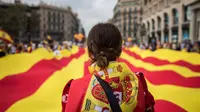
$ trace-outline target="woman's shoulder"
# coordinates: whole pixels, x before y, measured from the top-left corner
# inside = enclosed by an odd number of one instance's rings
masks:
[[[89,83],[92,76],[93,75],[88,75],[81,78],[77,79],[72,79],[66,83],[66,84],[63,90],[62,97],[62,112],[65,112],[65,109],[70,107],[69,105],[71,105],[75,103],[76,104],[78,104],[81,100],[82,95],[84,94]],[[67,103],[68,102],[72,102],[68,104],[68,107],[66,107]]]
[[[84,77],[76,79],[72,79],[66,83],[64,90],[65,92],[65,89],[68,89],[75,86],[80,86],[81,84],[88,83],[92,76],[93,75],[85,75],[87,76],[82,76]]]

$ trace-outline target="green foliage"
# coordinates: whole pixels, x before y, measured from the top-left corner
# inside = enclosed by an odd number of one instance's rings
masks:
[[[0,8],[0,12],[1,16],[0,17],[0,24],[1,28],[5,30],[11,34],[11,35],[15,36],[19,36],[21,32],[22,35],[25,31],[26,26],[27,24],[26,11],[26,7],[21,5],[12,5],[6,8]]]
[[[25,37],[27,36],[28,26],[27,28],[29,22],[30,30],[29,28],[30,34],[32,33],[39,32],[39,16],[36,11],[31,11],[29,6],[23,5],[10,5],[6,7],[0,7],[0,28],[6,31],[14,37]],[[28,11],[31,15],[29,18],[28,15]]]

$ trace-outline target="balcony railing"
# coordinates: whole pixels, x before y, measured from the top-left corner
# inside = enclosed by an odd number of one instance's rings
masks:
[[[178,3],[182,0],[172,0],[172,3]]]

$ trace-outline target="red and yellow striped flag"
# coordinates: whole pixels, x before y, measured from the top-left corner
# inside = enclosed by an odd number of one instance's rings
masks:
[[[22,54],[10,55],[0,59],[0,112],[5,112],[3,111],[12,112],[56,112],[61,111],[61,99],[62,91],[65,85],[70,79],[74,79],[79,78],[88,73],[88,67],[89,65],[87,53],[85,49],[79,48],[74,46],[71,51],[64,50],[59,57],[55,57],[52,52],[50,53],[44,49],[39,49],[29,54],[26,53]],[[155,52],[147,51],[142,51],[137,48],[130,48],[128,49],[123,49],[121,57],[119,60],[124,62],[135,72],[143,72],[145,76],[148,83],[149,89],[154,96],[156,101],[155,109],[159,112],[183,112],[187,111],[196,112],[200,111],[198,104],[200,104],[200,83],[200,55],[195,53],[177,52],[178,51],[166,50],[162,49]]]
[[[199,97],[200,99],[200,59],[200,55],[196,53],[191,53],[174,51],[165,49],[158,50],[155,52],[140,50],[139,48],[135,47],[134,48],[128,49],[124,49],[122,55],[122,59],[121,60],[126,62],[132,69],[134,71],[138,71],[143,72],[145,76],[148,83],[149,89],[155,97],[156,103],[155,107],[157,112],[183,112],[187,111],[192,112],[196,112],[200,110],[200,108],[197,106],[200,102]]]

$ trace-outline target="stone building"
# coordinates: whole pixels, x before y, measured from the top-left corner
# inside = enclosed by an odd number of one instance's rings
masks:
[[[133,38],[133,40],[137,40],[137,38],[139,38],[140,33],[139,33],[141,21],[142,20],[141,11],[142,13],[140,2],[140,0],[118,0],[118,2],[115,7],[114,10],[114,15],[112,19],[112,23],[117,26],[121,33],[124,40],[125,40],[129,37]]]
[[[193,41],[197,41],[199,38],[199,10],[200,6],[199,5],[199,1],[197,0],[142,0],[143,15],[143,19],[142,21],[147,31],[145,41],[150,43],[153,38],[159,40],[163,43],[166,42],[179,43],[187,39],[189,39]]]
[[[14,35],[19,41],[31,41],[29,40],[36,41],[40,41],[46,39],[46,38],[48,35],[52,37],[54,39],[58,41],[64,41],[62,40],[73,41],[74,39],[74,34],[78,33],[80,28],[79,27],[83,28],[80,26],[81,22],[78,18],[78,14],[73,12],[70,7],[59,7],[54,5],[50,5],[43,2],[38,3],[40,4],[35,5],[31,5],[23,4],[24,3],[20,1],[22,0],[15,0],[15,2],[13,3],[9,3],[1,2],[0,7],[2,7],[6,9],[8,7],[18,5],[24,6],[26,9],[27,10],[21,13],[25,13],[27,21],[26,24],[28,25],[24,28],[26,29],[26,34],[24,34],[18,37],[16,37],[18,35]],[[32,22],[33,19],[35,23]]]
[[[70,7],[66,8],[63,8],[49,5],[42,3],[40,3],[38,11],[40,16],[40,38],[42,39],[48,35],[49,35],[55,39],[60,41],[65,40],[72,41],[75,33],[78,33],[79,24],[78,15],[75,13],[73,13]]]
[[[200,1],[195,1],[197,2],[192,2],[194,3],[190,4],[191,10],[191,16],[190,31],[190,39],[195,42],[196,41],[200,41]]]

